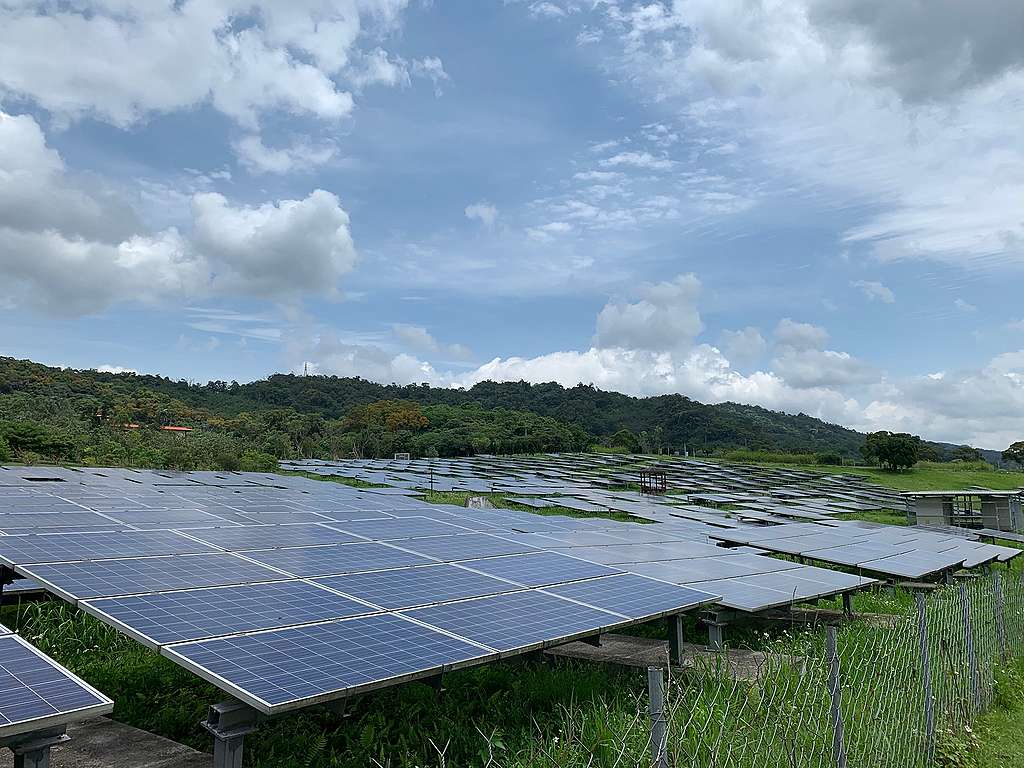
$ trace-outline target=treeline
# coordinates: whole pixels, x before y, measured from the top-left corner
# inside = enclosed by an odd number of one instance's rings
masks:
[[[381,385],[358,378],[280,374],[247,384],[220,381],[198,384],[147,375],[98,373],[93,371],[58,371],[28,362],[0,359],[0,393],[6,378],[20,392],[40,376],[50,377],[60,387],[71,390],[100,386],[128,397],[142,389],[151,397],[166,398],[181,407],[207,411],[225,417],[271,409],[285,409],[330,420],[342,419],[355,407],[385,400],[413,401],[425,409],[433,406],[466,407],[524,412],[574,426],[607,444],[617,432],[625,431],[643,443],[671,451],[710,454],[720,450],[739,449],[838,454],[855,458],[865,438],[858,432],[805,415],[790,415],[754,406],[731,404],[705,405],[680,395],[637,398],[584,385],[567,388],[555,383],[531,384],[524,382],[482,382],[466,390],[414,385]]]
[[[423,406],[410,400],[380,400],[350,407],[346,413],[330,419],[317,410],[303,413],[293,407],[253,403],[244,397],[236,399],[251,409],[226,408],[218,386],[204,397],[201,389],[184,383],[171,386],[158,378],[57,369],[0,357],[0,461],[44,462],[151,467],[263,471],[273,469],[280,458],[386,457],[402,451],[419,456],[455,456],[479,453],[509,453],[586,450],[595,439],[584,430],[540,415],[507,409],[486,409],[477,404]],[[151,381],[164,382],[160,387],[146,386]]]

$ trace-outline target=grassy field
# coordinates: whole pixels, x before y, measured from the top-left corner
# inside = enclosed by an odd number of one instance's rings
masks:
[[[606,768],[638,765],[645,750],[645,672],[532,655],[446,675],[443,693],[417,682],[357,698],[343,712],[320,708],[271,720],[246,740],[248,768],[361,768],[368,766],[403,768],[500,766],[504,768]],[[116,700],[114,718],[208,751],[211,737],[199,725],[208,705],[226,697],[217,689],[72,607],[57,601],[3,607],[0,619]],[[1000,685],[999,706],[981,721],[977,743],[962,763],[950,763],[942,768],[1024,768],[1024,678],[1024,667]],[[717,729],[742,728],[749,731],[749,742],[756,745],[764,711],[755,708],[764,692],[754,688],[730,691],[734,699],[717,700],[712,690],[690,682],[687,712],[703,717]],[[1008,487],[1024,484],[1024,473],[993,473],[999,484],[980,471],[922,467],[896,475],[869,470],[858,471],[892,487],[959,488],[974,484]],[[730,643],[753,648],[819,648],[821,633],[809,633],[787,624],[750,624],[730,628]],[[856,612],[905,615],[912,604],[909,593],[878,588],[853,597]],[[428,501],[464,506],[470,494],[432,493]],[[660,622],[631,629],[634,634],[665,639],[664,625]],[[702,643],[706,630],[693,617],[686,622],[687,640]],[[870,513],[879,522],[904,524],[902,514]],[[533,512],[591,517],[568,509],[553,508]],[[517,507],[499,494],[484,494],[497,506]],[[752,719],[735,725],[729,707]],[[837,600],[823,602],[821,607],[840,608]],[[773,708],[787,704],[769,695]],[[610,519],[631,519],[624,515],[607,514]]]
[[[975,462],[964,465],[956,463],[937,463],[923,462],[911,469],[898,472],[893,472],[871,467],[857,467],[849,466],[829,468],[818,465],[773,465],[781,468],[800,469],[817,472],[833,472],[859,475],[884,486],[902,491],[937,490],[960,490],[973,486],[981,486],[997,490],[1012,490],[1024,486],[1024,472],[994,469],[989,466],[984,468]]]

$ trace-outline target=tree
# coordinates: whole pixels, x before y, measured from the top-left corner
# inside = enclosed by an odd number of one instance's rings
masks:
[[[1024,466],[1024,441],[1018,441],[1013,443],[1005,450],[1001,454],[1003,461],[1016,463],[1020,469]]]
[[[860,451],[868,463],[876,463],[885,468],[895,471],[905,468],[909,468],[916,464],[920,457],[921,441],[920,437],[904,433],[891,433],[887,431],[880,431],[867,435],[865,442]]]
[[[962,461],[967,462],[984,461],[984,457],[981,451],[968,445],[961,445],[952,450],[951,457],[951,461]]]

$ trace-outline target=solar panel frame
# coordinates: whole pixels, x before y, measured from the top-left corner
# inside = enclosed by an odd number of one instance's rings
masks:
[[[161,654],[265,714],[273,715],[428,677],[498,658],[499,654],[489,649],[412,620],[398,613],[383,613],[363,617],[173,645],[161,649]],[[275,672],[284,677],[289,674],[286,669],[269,661],[272,656],[279,662],[296,660],[294,656],[270,654],[265,650],[272,642],[303,650],[309,657],[314,655],[314,640],[347,631],[342,647],[350,650],[357,646],[352,636],[366,639],[364,647],[375,653],[371,658],[380,659],[379,651],[388,647],[387,634],[393,634],[412,650],[402,653],[402,659],[418,659],[392,676],[355,682],[301,696],[281,697],[273,700],[254,691],[255,686],[239,684],[237,675],[228,678],[230,664],[242,670],[251,678],[260,663],[278,667]],[[259,648],[262,642],[264,648],[258,653],[248,653],[246,666],[236,664],[221,653],[216,666],[210,656],[217,656],[213,649],[237,655],[252,648]],[[433,647],[460,650],[457,656],[449,652],[443,656],[449,661],[440,661],[440,655],[427,656]],[[315,667],[305,667],[322,673],[323,661]],[[334,673],[334,681],[340,681],[338,674]],[[369,627],[370,631],[363,633],[363,627]]]
[[[0,703],[0,738],[6,738],[108,714],[113,710],[113,701],[15,634],[0,635]],[[10,697],[25,696],[28,691],[54,711],[29,717],[12,718]],[[57,698],[68,698],[72,692],[82,698],[76,706],[57,707]],[[54,702],[42,694],[44,684],[49,688],[59,685],[63,693],[53,690],[48,691]],[[7,668],[14,667],[16,661],[19,672]],[[21,680],[28,676],[32,681]],[[47,679],[39,679],[42,674]]]

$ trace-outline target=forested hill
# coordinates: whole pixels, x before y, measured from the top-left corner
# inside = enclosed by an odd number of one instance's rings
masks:
[[[680,395],[637,398],[584,385],[568,388],[553,383],[543,384],[483,382],[465,391],[421,385],[380,385],[362,379],[281,374],[247,384],[220,382],[197,384],[148,375],[102,373],[51,368],[31,362],[0,358],[0,419],[18,419],[20,408],[28,419],[39,418],[41,409],[59,417],[61,410],[83,412],[120,410],[122,420],[171,423],[234,424],[241,415],[294,412],[328,421],[345,419],[358,407],[385,400],[413,401],[425,409],[448,406],[443,415],[448,426],[469,413],[477,423],[484,418],[479,410],[519,413],[521,422],[530,414],[548,419],[544,428],[571,428],[575,445],[584,432],[599,441],[647,450],[667,449],[706,452],[720,449],[743,448],[809,452],[831,452],[855,457],[865,437],[860,433],[804,415],[791,415],[738,404],[705,405]],[[517,434],[540,434],[543,426],[523,424]],[[488,446],[477,441],[478,450],[505,450],[504,444]],[[441,452],[466,452],[469,448],[436,447]],[[642,445],[628,445],[633,438],[644,440]]]
[[[584,385],[568,388],[555,383],[531,384],[524,382],[482,382],[467,390],[430,387],[426,385],[384,386],[356,378],[310,377],[280,374],[236,388],[226,384],[225,395],[241,398],[248,408],[269,405],[293,407],[302,412],[316,412],[334,418],[354,406],[382,399],[409,399],[424,405],[476,403],[485,408],[504,408],[535,413],[579,426],[596,437],[609,437],[623,428],[637,434],[645,431],[665,447],[681,450],[685,447],[705,450],[742,447],[815,452],[830,451],[855,456],[865,437],[860,433],[804,415],[791,415],[758,407],[734,404],[706,405],[678,394],[639,398]],[[653,435],[660,428],[658,439]]]

